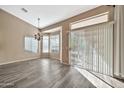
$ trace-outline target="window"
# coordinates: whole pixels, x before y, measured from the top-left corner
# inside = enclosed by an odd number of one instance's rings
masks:
[[[71,29],[75,29],[79,28],[93,25],[105,22],[109,21],[108,20],[108,12],[105,13],[91,17],[81,20],[78,22],[71,23]]]
[[[50,38],[50,52],[57,53],[59,52],[59,35],[52,35]]]
[[[32,37],[25,37],[25,50],[28,51],[35,53],[37,53],[38,49],[38,41],[36,40]]]
[[[49,51],[49,36],[43,36],[43,53],[48,53]]]
[[[34,38],[32,38],[31,45],[32,43],[31,47],[32,45],[32,52],[37,53],[38,47],[38,41]]]

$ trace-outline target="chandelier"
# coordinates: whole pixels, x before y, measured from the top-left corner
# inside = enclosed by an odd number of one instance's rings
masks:
[[[35,39],[39,41],[43,38],[43,33],[42,35],[41,30],[39,26],[40,22],[40,18],[36,19],[38,20],[38,31],[34,36]]]

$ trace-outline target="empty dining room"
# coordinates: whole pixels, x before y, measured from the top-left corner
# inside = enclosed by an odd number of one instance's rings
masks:
[[[124,5],[0,5],[0,88],[124,88],[124,47]]]

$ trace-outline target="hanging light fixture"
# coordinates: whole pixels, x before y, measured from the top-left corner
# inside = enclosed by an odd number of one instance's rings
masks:
[[[41,32],[41,30],[39,26],[40,22],[40,18],[38,18],[38,34],[37,32],[34,36],[36,40],[40,41],[41,40],[43,36]]]

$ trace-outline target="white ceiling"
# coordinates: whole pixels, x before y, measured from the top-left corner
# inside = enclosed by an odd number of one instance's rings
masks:
[[[44,27],[55,23],[66,19],[73,16],[77,15],[81,13],[89,10],[94,8],[98,6],[99,5],[0,5],[0,8],[10,13],[23,20],[37,27],[38,24],[37,19],[39,16],[40,20],[40,28],[43,28]],[[21,8],[25,8],[25,9],[29,11],[26,13],[21,10]]]

